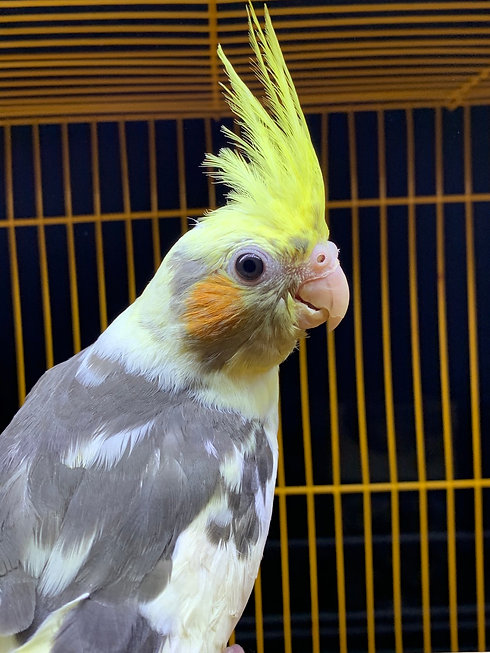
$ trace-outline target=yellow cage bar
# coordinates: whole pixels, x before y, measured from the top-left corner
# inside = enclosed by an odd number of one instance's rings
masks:
[[[327,186],[326,216],[349,277],[353,299],[347,317],[336,333],[314,333],[284,366],[281,379],[280,460],[271,533],[254,594],[234,637],[246,650],[271,653],[484,651],[487,646],[490,491],[490,442],[486,429],[490,416],[490,257],[490,1],[381,2],[314,2],[268,0],[269,9],[308,120]],[[0,431],[43,371],[89,344],[143,288],[165,253],[193,218],[223,202],[223,191],[201,175],[202,154],[221,147],[220,125],[231,123],[219,86],[224,77],[215,52],[219,42],[253,91],[259,90],[249,65],[244,2],[194,0],[176,3],[93,0],[2,0],[0,20],[0,136],[1,166],[0,215]]]

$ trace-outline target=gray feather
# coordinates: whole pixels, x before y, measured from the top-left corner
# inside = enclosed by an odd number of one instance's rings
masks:
[[[39,381],[0,439],[0,587],[10,588],[19,583],[19,607],[6,610],[4,601],[0,606],[0,632],[25,632],[18,638],[24,642],[51,612],[85,592],[92,596],[69,615],[55,651],[153,651],[163,636],[155,634],[136,612],[134,606],[159,594],[171,580],[172,555],[177,539],[213,497],[225,497],[232,513],[231,528],[221,533],[211,524],[207,532],[211,542],[231,541],[243,557],[258,539],[259,526],[255,508],[255,492],[264,490],[273,473],[272,453],[259,420],[244,420],[241,416],[201,406],[188,391],[169,392],[143,377],[127,373],[119,363],[97,357],[90,348],[48,371]],[[29,561],[28,544],[33,540],[49,551],[58,548],[65,552],[90,538],[90,552],[66,585],[47,591],[43,580],[47,566],[42,564],[35,599],[34,580],[27,573]],[[253,433],[254,447],[244,458],[243,475],[240,491],[232,491],[220,476],[220,462],[249,439]],[[107,457],[89,457],[94,438],[110,452]],[[119,436],[126,448],[114,451],[112,438]],[[71,640],[76,648],[67,648],[68,632]],[[101,606],[96,619],[92,613],[97,605]],[[120,436],[132,432],[134,439]],[[120,648],[107,648],[111,641]]]
[[[151,653],[158,651],[162,642],[156,633],[149,628],[142,618],[137,615],[136,605],[108,605],[95,600],[87,600],[70,613],[57,636],[52,653],[130,653],[144,651]]]
[[[21,569],[16,569],[5,575],[0,577],[0,635],[12,635],[28,627],[31,623],[34,615],[35,603],[35,579]]]

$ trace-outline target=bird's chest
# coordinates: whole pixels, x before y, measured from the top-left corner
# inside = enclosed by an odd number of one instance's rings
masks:
[[[166,636],[161,653],[215,653],[221,651],[240,616],[251,593],[263,552],[271,516],[277,465],[277,453],[276,434],[269,432],[262,447],[254,451],[238,446],[220,461],[220,480],[216,493],[196,518],[179,536],[172,557],[171,580],[163,592],[150,603],[143,606],[141,611],[151,623],[153,628]]]

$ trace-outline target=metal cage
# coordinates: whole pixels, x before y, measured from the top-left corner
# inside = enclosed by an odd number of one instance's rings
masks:
[[[280,460],[273,522],[259,578],[235,637],[249,651],[287,653],[486,650],[490,513],[490,445],[485,426],[490,416],[490,91],[490,2],[357,2],[329,3],[269,0],[269,8],[308,119],[328,187],[326,215],[351,285],[352,301],[347,317],[334,335],[317,329],[282,366]],[[201,174],[203,152],[217,150],[223,140],[219,127],[232,121],[220,95],[216,45],[220,41],[241,74],[256,88],[248,63],[243,2],[109,2],[105,0],[2,0],[0,23],[0,307],[0,427],[4,428],[42,371],[87,346],[144,287],[166,251],[192,219],[223,201],[222,190]]]

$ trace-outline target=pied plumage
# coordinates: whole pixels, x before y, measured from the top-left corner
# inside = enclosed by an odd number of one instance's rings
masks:
[[[173,246],[142,295],[88,348],[44,374],[0,439],[0,651],[71,653],[217,653],[223,650],[252,590],[269,528],[277,463],[278,364],[288,356],[305,329],[327,321],[332,329],[344,315],[348,301],[348,288],[325,222],[323,180],[296,93],[267,12],[263,32],[252,9],[248,21],[257,74],[265,89],[267,111],[236,74],[220,48],[219,53],[231,83],[226,94],[242,128],[242,137],[227,132],[237,150],[225,149],[205,159],[216,177],[231,188],[226,205],[206,215]]]

